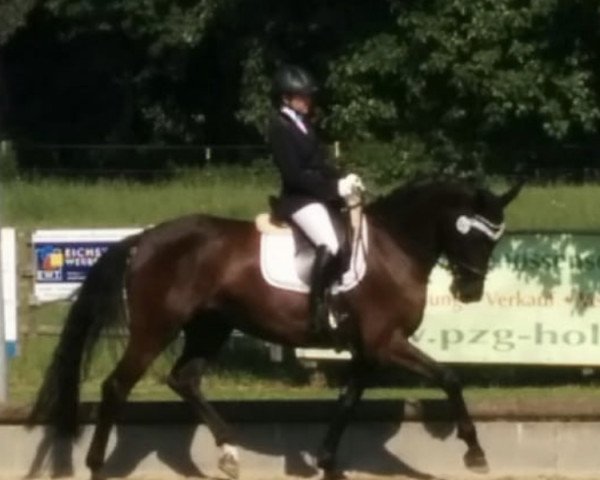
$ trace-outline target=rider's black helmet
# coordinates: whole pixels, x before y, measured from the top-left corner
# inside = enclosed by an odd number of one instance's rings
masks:
[[[279,101],[282,95],[291,95],[295,94],[306,95],[312,95],[318,91],[318,87],[315,81],[308,71],[300,67],[291,65],[287,65],[280,68],[274,76],[272,86],[273,101]]]

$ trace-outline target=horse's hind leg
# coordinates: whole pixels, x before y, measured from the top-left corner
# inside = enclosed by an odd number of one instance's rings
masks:
[[[231,478],[237,478],[239,474],[239,464],[237,450],[234,446],[233,435],[230,428],[204,396],[200,387],[202,376],[205,372],[210,362],[218,353],[231,334],[232,328],[217,314],[204,314],[186,325],[184,330],[185,342],[182,353],[176,362],[167,380],[170,387],[192,406],[197,416],[204,420],[215,439],[217,445],[223,448],[223,455],[219,462],[219,468]]]
[[[102,386],[101,402],[99,406],[97,423],[86,459],[86,464],[92,473],[92,478],[99,478],[99,473],[104,463],[108,438],[120,408],[127,398],[131,390],[163,348],[167,341],[163,343],[142,344],[137,338],[132,336],[121,359],[111,374],[107,377]]]
[[[462,392],[462,386],[455,373],[450,369],[438,363],[409,342],[401,333],[397,332],[381,353],[384,360],[403,367],[420,374],[429,379],[445,391],[455,414],[457,425],[457,436],[465,442],[468,449],[464,457],[465,465],[472,470],[482,474],[489,470],[485,454],[479,442],[475,426],[467,409]]]

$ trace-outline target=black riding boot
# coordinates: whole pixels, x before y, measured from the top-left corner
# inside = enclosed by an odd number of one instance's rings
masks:
[[[329,300],[328,289],[335,278],[337,273],[337,257],[331,254],[325,246],[317,247],[316,256],[311,275],[311,289],[309,298],[310,306],[309,333],[312,338],[318,340],[325,340],[330,337],[329,314]]]

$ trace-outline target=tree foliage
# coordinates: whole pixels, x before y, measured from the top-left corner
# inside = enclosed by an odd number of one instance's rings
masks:
[[[313,70],[323,85],[319,118],[329,137],[360,146],[349,151],[352,161],[374,164],[384,178],[424,166],[443,169],[508,168],[535,157],[559,165],[572,160],[563,155],[566,145],[596,145],[600,115],[600,6],[596,0],[378,0],[303,0],[41,0],[25,27],[16,31],[35,0],[0,3],[0,42],[12,35],[7,50],[12,110],[10,124],[15,137],[38,141],[228,143],[261,141],[269,108],[269,79],[279,64],[286,62],[302,63]]]
[[[6,43],[9,38],[13,35],[16,30],[24,25],[27,15],[31,10],[35,4],[35,0],[0,0],[0,46]]]
[[[597,2],[582,0],[536,0],[529,2],[510,0],[438,0],[413,2],[408,8],[405,2],[394,2],[395,26],[351,47],[346,54],[333,63],[329,83],[336,86],[330,123],[339,133],[350,132],[354,138],[395,138],[404,145],[399,150],[409,154],[415,150],[454,164],[465,161],[472,166],[496,152],[506,156],[508,150],[595,137],[599,118],[598,64],[599,12]]]

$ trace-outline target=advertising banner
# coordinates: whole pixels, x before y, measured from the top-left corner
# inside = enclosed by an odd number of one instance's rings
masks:
[[[472,362],[573,365],[600,365],[600,234],[512,234],[505,237],[496,248],[482,301],[466,305],[454,300],[448,291],[450,273],[438,268],[433,273],[428,293],[425,320],[413,340],[425,350],[439,360],[450,362]]]
[[[34,296],[39,302],[47,302],[67,299],[74,293],[86,277],[88,271],[103,253],[114,243],[128,236],[138,233],[142,229],[110,229],[36,230],[32,236],[32,242],[34,255],[35,273]]]

